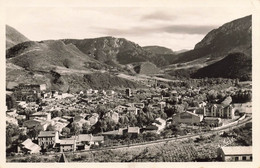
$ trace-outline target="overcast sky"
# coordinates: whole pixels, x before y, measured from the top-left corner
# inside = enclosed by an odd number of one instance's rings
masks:
[[[33,7],[29,8],[18,7],[14,8],[7,8],[6,13],[6,23],[19,31],[31,40],[40,41],[38,40],[72,38],[79,39],[100,37],[105,36],[112,36],[125,38],[142,46],[153,45],[158,45],[168,47],[175,51],[183,49],[192,49],[196,43],[200,41],[208,32],[232,20],[249,15],[252,12],[247,8],[232,8],[234,7],[218,8],[214,7],[208,8],[203,7],[185,8],[139,8],[133,7],[129,8],[123,7],[114,8],[110,7],[102,8],[78,8],[67,8]]]

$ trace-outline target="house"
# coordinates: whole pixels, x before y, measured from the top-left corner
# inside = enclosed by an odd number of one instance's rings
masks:
[[[170,93],[174,96],[176,96],[178,94],[176,90],[172,90]]]
[[[43,112],[38,112],[31,114],[29,117],[30,120],[32,120],[32,119],[40,117],[46,119],[44,120],[50,121],[51,119],[51,113]]]
[[[163,100],[163,96],[161,95],[152,95],[152,99],[156,101],[160,101]]]
[[[201,115],[195,114],[191,112],[187,111],[185,112],[183,112],[173,115],[172,119],[173,121],[173,123],[180,124],[178,123],[193,124],[197,124],[201,122],[203,118],[203,116]]]
[[[206,116],[217,117],[224,118],[233,119],[235,115],[235,110],[232,105],[217,104],[213,104],[210,108],[210,112],[209,115]]]
[[[202,101],[200,102],[199,102],[198,106],[200,107],[204,107],[208,104],[206,102]]]
[[[206,108],[204,107],[190,107],[186,110],[193,112],[195,114],[199,114],[205,116],[206,116]]]
[[[26,139],[26,140],[19,145],[18,145],[17,149],[18,153],[22,152],[31,154],[36,153],[40,153],[41,147],[38,145],[34,143],[33,143],[31,139]]]
[[[59,140],[59,135],[57,131],[41,131],[38,136],[38,145],[43,146],[54,146]]]
[[[104,143],[104,136],[94,136],[91,134],[80,134],[76,136],[73,136],[69,139],[74,140],[75,140],[77,149],[82,150],[89,150],[91,145],[99,145],[103,143]]]
[[[158,127],[155,125],[150,125],[142,128],[142,132],[149,132],[158,133]]]
[[[133,106],[137,108],[141,108],[141,109],[145,107],[144,103],[133,103]]]
[[[76,149],[76,141],[72,139],[61,139],[63,140],[59,140],[59,142],[60,152],[69,151],[75,151]]]
[[[127,110],[128,113],[137,115],[138,113],[138,108],[134,107],[128,107]]]
[[[140,132],[140,128],[138,127],[128,127],[127,129],[123,130],[123,134],[125,135],[128,134],[126,135],[131,135],[131,137],[137,137]]]
[[[226,146],[218,148],[218,155],[221,159],[223,161],[252,161],[252,146]]]
[[[115,106],[114,111],[120,112],[118,113],[122,113],[127,110],[128,107],[124,105],[120,105],[116,107]]]
[[[160,110],[163,110],[166,106],[166,102],[164,101],[160,101],[162,102],[158,102],[159,106],[160,106]]]
[[[157,121],[151,124],[155,126],[159,129],[157,129],[157,133],[160,133],[163,129],[164,131],[164,129],[166,126],[166,120],[165,120],[161,118],[156,118],[155,121]]]
[[[212,126],[217,127],[222,125],[221,120],[221,118],[213,117],[204,117],[203,121],[208,125]]]
[[[32,129],[39,126],[43,128],[43,130],[46,130],[47,128],[51,123],[51,121],[48,121],[44,119],[40,118],[35,118],[32,120],[28,120],[24,122],[23,123],[23,127],[25,127],[29,129]]]
[[[56,117],[52,119],[52,123],[53,121],[52,126],[54,127],[55,131],[57,131],[61,132],[63,128],[67,126],[70,122],[67,120],[60,117]]]
[[[128,128],[120,128],[117,130],[105,132],[102,133],[102,135],[109,136],[122,136],[123,135],[123,131],[127,129]]]
[[[44,84],[41,85],[37,84],[20,84],[14,88],[14,94],[17,100],[23,100],[31,102],[36,100],[36,99],[41,97],[41,91],[47,90],[46,89],[46,85]]]
[[[28,129],[32,129],[38,126],[41,126],[43,124],[41,122],[34,120],[28,120],[24,122],[23,123],[23,127],[26,127]]]
[[[246,103],[235,103],[231,105],[234,107],[235,115],[244,114],[251,115],[252,113],[252,103],[250,102]]]
[[[131,95],[132,97],[132,93],[130,88],[128,88],[125,90],[126,96],[130,97]]]

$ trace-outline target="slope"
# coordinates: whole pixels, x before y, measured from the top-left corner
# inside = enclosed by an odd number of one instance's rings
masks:
[[[241,80],[251,80],[252,72],[252,60],[251,56],[248,56],[243,53],[232,53],[228,55],[228,56],[221,60],[215,63],[200,69],[196,72],[191,75],[194,78],[200,78],[207,77],[211,78],[212,77],[216,78],[220,77],[225,78],[230,78],[234,79],[237,78]]]
[[[71,44],[67,45],[61,41],[57,40],[50,40],[46,41],[42,41],[38,42],[32,41],[21,43],[7,50],[6,55],[7,61],[19,66],[28,70],[49,70],[56,67],[63,67],[71,69],[87,69],[86,65],[90,63],[94,63],[99,64],[96,60],[85,55],[85,54],[78,50],[78,48]]]
[[[8,25],[6,25],[6,49],[8,49],[17,44],[27,41],[29,41],[29,39],[22,34],[12,27]]]
[[[225,24],[220,27],[209,32],[200,42],[195,45],[194,49],[177,55],[172,61],[174,63],[182,63],[197,60],[195,59],[200,59],[200,62],[204,62],[212,60],[217,60],[224,57],[230,53],[235,52],[242,52],[248,55],[252,55],[251,51],[252,47],[252,16],[250,15],[230,22]]]

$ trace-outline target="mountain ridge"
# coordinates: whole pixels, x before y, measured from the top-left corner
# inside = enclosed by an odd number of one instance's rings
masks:
[[[8,25],[5,26],[6,34],[6,49],[8,49],[22,42],[28,41],[30,40],[14,28]]]

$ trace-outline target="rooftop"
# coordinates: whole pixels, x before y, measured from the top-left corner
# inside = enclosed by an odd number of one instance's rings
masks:
[[[138,127],[128,127],[128,133],[139,133],[140,128]]]
[[[73,145],[75,141],[72,139],[64,139],[60,140],[60,145]]]
[[[38,136],[39,137],[54,137],[56,132],[57,131],[41,131]]]
[[[24,148],[31,150],[33,150],[41,147],[37,145],[38,144],[33,143],[31,139],[28,139],[26,140],[22,143],[20,144],[24,146]]]
[[[221,147],[221,148],[223,151],[225,155],[248,155],[252,154],[252,146],[230,146],[226,147]]]

